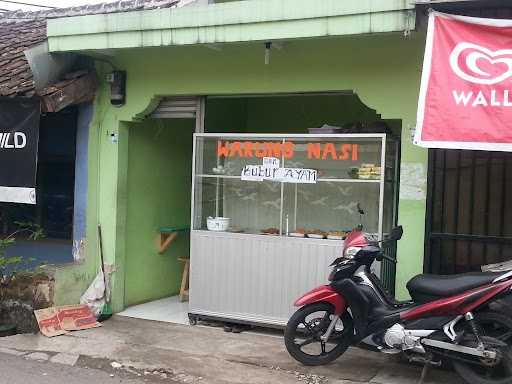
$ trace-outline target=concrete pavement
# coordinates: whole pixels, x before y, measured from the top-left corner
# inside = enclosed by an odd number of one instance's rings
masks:
[[[17,335],[0,339],[0,350],[27,354],[40,350],[53,356],[62,353],[83,358],[101,359],[119,364],[119,368],[143,371],[162,370],[171,379],[178,382],[223,384],[232,383],[256,384],[269,383],[334,383],[409,384],[416,383],[420,376],[421,368],[399,363],[387,355],[369,352],[353,348],[331,365],[320,367],[305,367],[294,361],[285,350],[282,337],[278,333],[267,334],[248,332],[237,334],[223,332],[221,328],[197,326],[193,327],[113,316],[100,328],[77,332],[53,338],[47,338],[41,335]],[[440,384],[458,384],[462,381],[450,372],[432,369],[426,382]]]
[[[134,376],[131,378],[124,374],[110,373],[102,370],[76,366],[66,366],[39,361],[30,359],[26,359],[0,352],[0,375],[2,383],[17,384],[67,384],[71,383],[76,384],[101,384],[105,383],[118,384],[137,384],[162,383],[160,379],[150,376]]]

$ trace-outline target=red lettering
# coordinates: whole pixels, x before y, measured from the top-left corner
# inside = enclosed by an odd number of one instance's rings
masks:
[[[330,154],[332,159],[335,160],[337,160],[337,156],[335,147],[333,143],[326,143],[324,147],[322,158],[324,160],[326,160],[328,155],[329,154]]]
[[[253,152],[252,154],[253,148],[253,143],[251,142],[245,142],[243,143],[244,155],[246,157],[253,157]]]
[[[231,145],[229,156],[232,157],[236,156],[234,155],[237,154],[238,154],[239,157],[244,157],[241,146],[241,143],[239,142],[233,142]]]
[[[228,157],[229,151],[229,142],[226,142],[224,146],[222,142],[223,141],[218,141],[217,152],[217,157],[223,157],[221,156]]]
[[[295,145],[293,142],[291,142],[288,141],[283,144],[283,155],[285,159],[290,159],[294,157],[294,153]]]
[[[266,153],[264,148],[262,148],[262,144],[258,142],[256,142],[255,145],[255,153],[256,157],[261,158],[262,158],[266,156]]]
[[[278,143],[268,142],[264,144],[266,152],[266,156],[271,157],[276,157],[280,158],[282,154],[282,152],[281,143]]]
[[[292,141],[287,141],[283,143],[277,142],[252,142],[248,141],[242,142],[237,141],[233,142],[219,140],[217,143],[217,157],[255,157],[259,158],[268,157],[273,157],[290,159],[294,157],[295,151],[295,145]],[[323,149],[321,143],[307,143],[306,153],[308,159],[327,160],[327,159],[340,160],[348,160],[357,161],[359,157],[358,148],[359,150],[359,144],[341,144],[339,148],[339,157],[334,143],[327,143],[323,144]]]
[[[321,148],[320,143],[308,143],[307,146],[307,157],[308,159],[312,159],[313,157],[317,159],[320,159],[321,153]]]
[[[352,147],[352,159],[353,161],[357,161],[358,159],[358,149],[359,145],[357,144],[353,144]]]
[[[349,158],[352,147],[352,145],[350,144],[342,144],[341,147],[341,155],[339,156],[339,160],[348,160]]]

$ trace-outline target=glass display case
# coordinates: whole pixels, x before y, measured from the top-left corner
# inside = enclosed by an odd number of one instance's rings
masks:
[[[365,231],[379,235],[388,230],[393,224],[395,212],[397,143],[385,134],[305,135],[270,135],[266,136],[250,135],[223,135],[197,134],[195,148],[193,216],[192,229],[197,230],[208,230],[208,219],[223,218],[229,219],[228,231],[240,233],[319,238],[338,238],[362,223]],[[316,172],[316,180],[300,180],[283,182],[278,178],[266,177],[248,180],[242,176],[242,171],[249,169],[264,172],[263,160],[272,157],[278,165],[272,166],[298,173],[302,170],[312,170]]]
[[[284,326],[294,309],[293,303],[296,298],[314,287],[326,282],[331,262],[342,254],[344,234],[362,223],[365,231],[380,237],[392,227],[396,219],[396,211],[398,142],[384,134],[283,135],[224,134],[195,134],[194,145],[189,315],[197,317],[227,319],[274,326]]]

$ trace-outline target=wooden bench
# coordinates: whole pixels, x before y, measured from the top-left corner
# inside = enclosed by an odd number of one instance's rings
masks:
[[[190,231],[190,227],[186,227],[163,227],[159,229],[159,239],[158,250],[159,254],[163,254],[170,246],[174,240],[180,232],[186,232]],[[187,301],[189,296],[189,278],[190,258],[180,257],[179,256],[178,260],[184,263],[181,285],[179,295],[179,300],[182,302]]]
[[[182,279],[179,296],[179,299],[181,302],[188,301],[189,295],[189,277],[190,259],[188,258],[178,258],[179,261],[184,262],[184,265]]]
[[[159,229],[159,239],[158,250],[159,254],[163,253],[169,248],[171,244],[180,232],[189,232],[191,227],[163,227]]]

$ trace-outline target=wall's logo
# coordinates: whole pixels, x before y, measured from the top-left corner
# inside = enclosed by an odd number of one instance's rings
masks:
[[[457,45],[450,54],[450,65],[455,74],[462,79],[476,84],[491,85],[502,82],[512,77],[512,49],[508,49],[493,51],[481,46],[472,43],[462,42]]]
[[[0,149],[18,149],[25,148],[27,142],[27,138],[25,133],[21,132],[6,132],[4,133],[0,133]]]

